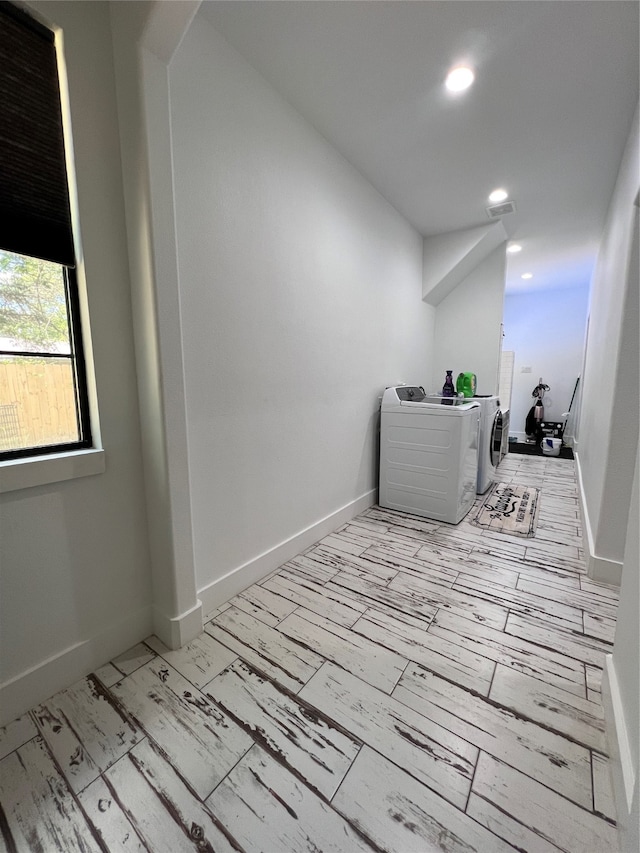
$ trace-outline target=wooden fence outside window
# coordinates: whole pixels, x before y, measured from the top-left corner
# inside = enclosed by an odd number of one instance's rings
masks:
[[[0,361],[0,451],[78,441],[74,385],[71,362],[67,360],[58,362],[34,358],[29,360]]]

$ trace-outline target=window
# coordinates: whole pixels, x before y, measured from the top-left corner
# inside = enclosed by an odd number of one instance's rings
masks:
[[[80,324],[74,250],[54,33],[8,2],[0,2],[0,155],[0,461],[92,446]]]
[[[91,445],[83,359],[79,332],[75,270],[36,258],[0,251],[0,458],[15,457]]]

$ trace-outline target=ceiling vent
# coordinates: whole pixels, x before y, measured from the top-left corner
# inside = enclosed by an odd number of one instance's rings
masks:
[[[508,213],[515,213],[516,207],[514,201],[504,201],[499,204],[492,204],[491,207],[487,207],[486,209],[489,219],[498,219]]]
[[[516,208],[515,203],[511,201],[507,201],[485,208],[490,219],[496,219],[501,217],[501,216],[515,212]]]

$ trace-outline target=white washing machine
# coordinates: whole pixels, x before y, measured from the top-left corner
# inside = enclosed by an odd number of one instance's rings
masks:
[[[470,399],[479,403],[481,408],[477,489],[477,494],[484,494],[495,480],[497,468],[504,454],[503,449],[506,445],[503,440],[508,438],[508,422],[505,426],[503,415],[500,408],[500,399],[494,395],[476,396]]]
[[[381,401],[379,504],[384,507],[405,511],[436,520],[456,524],[466,515],[475,500],[477,484],[479,424],[481,408],[475,400],[436,402],[428,402],[423,388],[416,386],[394,386],[386,389]]]

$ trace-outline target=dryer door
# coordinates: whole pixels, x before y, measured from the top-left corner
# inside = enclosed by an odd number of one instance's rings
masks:
[[[498,409],[493,420],[490,441],[490,454],[492,466],[497,467],[501,460],[501,454],[504,424],[503,419],[502,412]]]
[[[510,409],[502,413],[502,438],[500,456],[500,462],[507,455],[509,448],[510,413]]]

